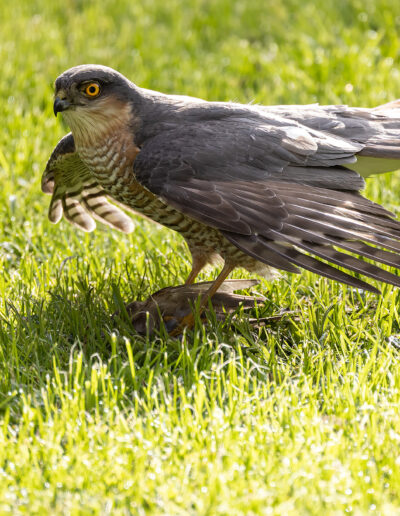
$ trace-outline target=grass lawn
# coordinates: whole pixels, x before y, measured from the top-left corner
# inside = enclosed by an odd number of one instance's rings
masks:
[[[128,325],[114,326],[110,316],[124,300],[143,299],[158,288],[182,283],[191,268],[183,240],[172,232],[137,218],[135,231],[127,237],[100,226],[92,235],[83,234],[64,221],[55,227],[47,221],[48,198],[40,192],[40,176],[52,148],[68,129],[52,114],[52,84],[57,75],[73,65],[94,62],[112,66],[143,87],[209,99],[265,103],[339,103],[372,106],[400,97],[400,19],[398,5],[392,0],[188,0],[113,0],[57,2],[46,0],[14,0],[0,3],[0,114],[0,263],[0,514],[183,514],[225,515],[248,514],[283,515],[400,514],[400,349],[399,290],[383,285],[381,297],[357,291],[307,273],[297,276],[284,273],[274,284],[263,281],[257,289],[269,299],[258,315],[271,317],[286,308],[294,313],[263,329],[254,330],[241,315],[235,331],[227,325],[214,323],[187,335],[182,341],[165,338],[148,339],[135,337]],[[400,215],[400,176],[370,178],[366,194]],[[202,281],[215,278],[216,270],[201,274]],[[249,277],[239,269],[233,277]]]

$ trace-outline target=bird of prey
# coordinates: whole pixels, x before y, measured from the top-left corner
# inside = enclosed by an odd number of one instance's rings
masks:
[[[196,98],[164,94],[138,87],[117,71],[100,65],[82,65],[67,70],[55,80],[54,113],[62,112],[71,130],[56,146],[47,164],[42,181],[42,190],[52,195],[49,211],[49,219],[55,223],[62,217],[86,231],[95,229],[95,219],[127,233],[133,229],[131,218],[119,207],[136,212],[179,232],[185,239],[192,256],[192,270],[186,282],[191,284],[204,266],[222,258],[225,266],[206,294],[212,297],[235,266],[267,276],[275,269],[296,273],[302,268],[357,288],[380,292],[361,278],[359,274],[400,287],[400,277],[364,259],[400,268],[400,224],[389,211],[359,194],[365,184],[363,176],[400,169],[400,100],[373,109],[338,106],[277,106],[245,105],[227,102],[209,102]]]

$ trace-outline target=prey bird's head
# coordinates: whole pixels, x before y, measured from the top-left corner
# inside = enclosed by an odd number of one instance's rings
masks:
[[[75,138],[87,138],[91,139],[105,134],[118,123],[129,123],[132,116],[132,106],[134,91],[134,85],[118,72],[110,68],[99,65],[80,65],[67,70],[56,79],[55,84],[54,113],[62,112],[73,133]]]

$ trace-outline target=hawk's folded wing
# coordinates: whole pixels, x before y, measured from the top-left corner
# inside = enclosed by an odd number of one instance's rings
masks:
[[[384,264],[400,267],[400,225],[387,210],[359,195],[365,183],[356,172],[346,169],[342,165],[354,162],[356,154],[363,148],[361,144],[302,127],[286,125],[263,127],[248,120],[234,119],[228,124],[227,120],[201,122],[165,132],[145,142],[134,164],[135,176],[140,183],[173,207],[193,218],[222,231],[226,238],[246,253],[269,265],[286,270],[299,266],[322,275],[354,286],[376,291],[374,287],[331,266],[335,264],[350,270],[400,287],[400,277],[342,251],[348,251]],[[309,254],[325,260],[330,264],[321,261]]]
[[[89,232],[96,228],[95,219],[111,227],[127,233],[133,231],[133,223],[130,217],[117,207],[109,202],[107,194],[93,177],[76,152],[72,134],[70,133],[62,138],[54,150],[48,162],[42,178],[42,191],[52,195],[48,214],[51,222],[56,223],[60,220],[63,214],[68,221],[82,229]]]

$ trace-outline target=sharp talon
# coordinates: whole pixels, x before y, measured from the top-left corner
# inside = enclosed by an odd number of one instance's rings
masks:
[[[195,321],[194,317],[192,313],[190,313],[182,318],[182,319],[177,327],[169,333],[169,336],[174,337],[178,336],[182,333],[183,333],[184,328],[192,329],[194,327]]]

